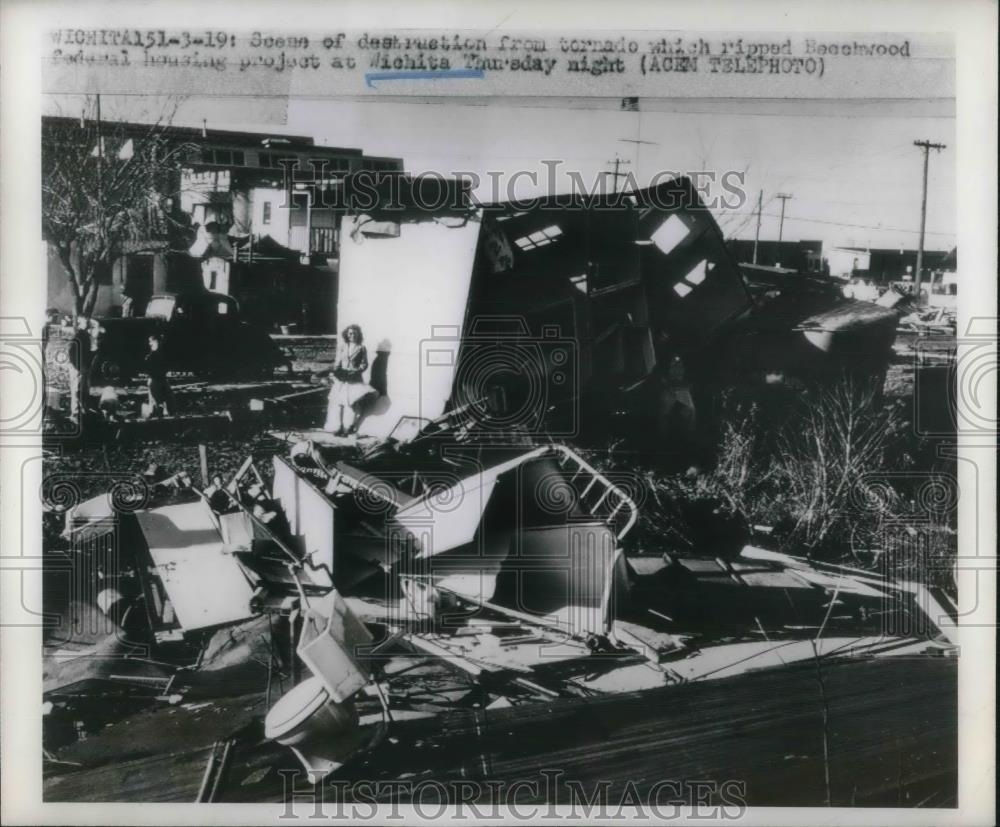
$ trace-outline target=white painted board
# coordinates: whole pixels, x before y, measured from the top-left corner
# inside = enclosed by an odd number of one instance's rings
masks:
[[[253,616],[250,606],[252,588],[235,558],[224,551],[222,538],[206,502],[198,501],[192,503],[168,506],[137,513],[137,519],[147,543],[151,557],[176,614],[177,620],[186,632],[243,620]]]
[[[433,419],[442,414],[451,393],[481,223],[477,216],[461,226],[450,226],[431,220],[403,223],[398,237],[370,237],[354,232],[367,217],[342,219],[337,318],[339,329],[354,323],[361,327],[370,362],[374,362],[380,349],[389,351],[386,375],[387,394],[378,400],[359,428],[359,433],[380,438],[387,436],[402,416],[418,416]]]

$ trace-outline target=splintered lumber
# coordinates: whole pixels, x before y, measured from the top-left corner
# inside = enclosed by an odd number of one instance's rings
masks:
[[[151,756],[124,762],[114,761],[92,768],[84,767],[44,781],[44,800],[49,802],[121,801],[136,802],[191,802],[198,795],[205,775],[206,759],[215,752],[212,747],[202,747],[190,751]]]
[[[214,777],[219,743],[216,742],[211,749],[199,789],[195,799],[195,803],[201,803],[206,801],[208,793]]]
[[[928,796],[954,802],[957,792],[957,663],[953,658],[903,657],[821,663],[824,689],[821,693],[813,663],[743,675],[722,680],[590,698],[563,699],[504,708],[449,713],[427,722],[401,722],[393,733],[398,743],[374,753],[366,766],[378,768],[383,760],[394,778],[417,772],[436,779],[482,777],[495,781],[538,780],[524,800],[544,801],[547,787],[542,768],[558,767],[564,781],[581,783],[590,794],[597,784],[608,783],[610,801],[618,801],[629,784],[643,797],[657,782],[734,781],[743,785],[743,796],[751,806],[823,805],[826,798],[825,767],[829,768],[832,805],[913,803]],[[824,759],[824,734],[829,745],[828,758]]]
[[[115,439],[137,438],[152,439],[174,435],[187,431],[200,431],[231,426],[233,421],[231,412],[226,410],[201,414],[187,414],[170,416],[130,419],[108,425],[114,429]]]
[[[436,779],[456,798],[462,790],[447,783],[470,778],[519,785],[518,803],[551,799],[551,767],[559,770],[558,802],[566,804],[567,783],[579,784],[588,797],[603,788],[613,809],[627,791],[645,801],[665,780],[683,786],[704,780],[719,785],[729,781],[750,806],[817,806],[825,804],[828,767],[830,803],[835,806],[914,806],[925,801],[943,808],[957,804],[957,659],[900,655],[896,657],[821,662],[822,693],[814,663],[747,674],[725,679],[621,694],[526,703],[507,708],[458,709],[423,720],[398,720],[391,738],[374,747],[364,761],[365,778],[375,782],[411,778]],[[80,768],[45,780],[45,801],[123,800],[136,801],[192,801],[199,788],[209,751],[205,749]],[[274,771],[261,783],[243,786],[234,780],[261,766],[295,766],[289,749],[268,741],[238,760],[228,783],[223,779],[218,797],[228,802],[283,801],[283,779]],[[398,787],[375,787],[376,798],[398,795]],[[671,793],[661,788],[659,801],[668,808]],[[483,784],[481,801],[488,801],[492,786]],[[829,747],[824,760],[824,736]]]
[[[263,411],[270,407],[278,407],[289,404],[295,401],[300,401],[314,396],[318,396],[322,393],[329,393],[329,388],[324,386],[319,386],[274,397],[252,398],[249,403],[249,409],[256,412]]]
[[[434,584],[434,588],[480,607],[517,620],[523,624],[565,637],[581,638],[587,636],[568,630],[557,623],[551,622],[542,617],[517,610],[482,599],[477,599],[469,595],[449,589],[438,584]]]
[[[407,638],[414,647],[427,654],[434,656],[447,665],[452,666],[473,676],[477,677],[485,671],[492,671],[488,665],[475,663],[448,649],[420,635],[411,635]]]

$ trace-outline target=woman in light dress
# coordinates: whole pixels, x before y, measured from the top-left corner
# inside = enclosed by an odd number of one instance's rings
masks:
[[[359,405],[368,397],[377,391],[364,381],[364,373],[369,367],[367,351],[363,343],[363,335],[359,325],[351,324],[344,329],[341,335],[343,341],[338,346],[333,365],[330,372],[332,376],[332,385],[328,400],[328,410],[324,430],[333,431],[337,437],[355,433],[359,423]]]

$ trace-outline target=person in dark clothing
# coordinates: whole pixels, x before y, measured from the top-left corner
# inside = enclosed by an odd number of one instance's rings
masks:
[[[80,423],[88,408],[90,363],[92,358],[91,347],[91,338],[88,330],[89,322],[85,317],[81,316],[77,320],[75,332],[69,346],[69,357],[68,368],[70,391],[70,416],[73,421]]]
[[[167,363],[163,353],[161,340],[159,336],[150,336],[148,341],[149,345],[149,352],[145,359],[145,368],[148,378],[148,387],[150,411],[151,415],[159,411],[165,416],[170,416],[175,407],[173,393],[167,378]]]

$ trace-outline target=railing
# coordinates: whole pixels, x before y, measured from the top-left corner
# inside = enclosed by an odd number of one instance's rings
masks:
[[[307,227],[303,225],[289,227],[288,247],[302,253],[326,255],[335,255],[339,248],[339,230],[331,227]]]
[[[619,541],[632,528],[638,518],[638,508],[633,500],[620,488],[591,466],[573,451],[563,445],[554,445],[550,448],[557,453],[560,467],[567,470],[573,469],[568,479],[578,493],[580,505],[587,510],[589,514],[600,519],[614,530]]]
[[[339,229],[330,227],[312,227],[310,234],[310,244],[309,249],[310,253],[331,254],[337,253],[339,240]]]

